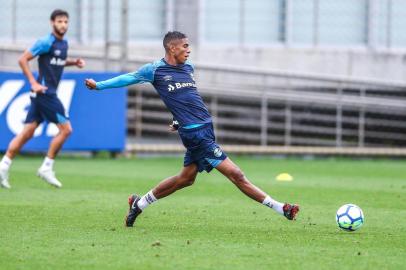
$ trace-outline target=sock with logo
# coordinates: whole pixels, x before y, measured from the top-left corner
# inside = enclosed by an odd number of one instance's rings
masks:
[[[283,206],[284,204],[277,201],[273,199],[269,196],[266,196],[266,197],[262,203],[263,204],[271,208],[280,214],[284,214],[283,210]]]
[[[46,156],[40,168],[41,171],[52,170],[53,170],[54,159],[51,159]]]
[[[11,159],[5,155],[4,155],[0,163],[0,169],[8,171],[12,163],[12,159]]]
[[[152,190],[150,191],[142,197],[141,198],[138,202],[137,205],[141,210],[143,210],[149,205],[158,200],[154,195],[152,191]]]

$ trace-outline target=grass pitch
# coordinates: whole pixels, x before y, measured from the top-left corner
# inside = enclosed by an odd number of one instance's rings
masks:
[[[280,201],[298,202],[302,207],[297,222],[291,222],[271,210],[247,198],[218,172],[200,174],[194,186],[184,189],[150,206],[138,219],[134,228],[124,228],[123,223],[127,208],[127,198],[130,193],[136,192],[142,195],[164,178],[177,173],[182,165],[182,158],[125,159],[59,159],[56,163],[57,175],[65,186],[59,190],[51,187],[34,176],[41,158],[20,158],[15,159],[10,176],[12,190],[0,190],[0,269],[244,269],[405,269],[406,260],[406,167],[403,161],[377,160],[294,160],[259,159],[243,157],[233,159],[244,171],[250,180]],[[335,211],[344,203],[358,204],[364,211],[366,222],[359,231],[352,233],[339,230],[335,223]],[[276,182],[274,176],[286,171],[294,177],[294,182]]]

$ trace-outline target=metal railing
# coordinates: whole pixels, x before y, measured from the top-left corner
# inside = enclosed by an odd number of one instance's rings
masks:
[[[268,146],[272,145],[293,146],[329,146],[334,148],[349,147],[406,147],[406,85],[403,83],[329,76],[319,76],[312,74],[302,74],[278,71],[267,71],[252,69],[243,69],[231,67],[211,67],[207,65],[196,65],[196,74],[198,87],[212,115],[218,141],[225,144]],[[149,86],[131,88],[129,99],[129,135],[141,140],[146,137],[166,138],[169,142],[177,137],[167,132],[167,125],[171,118],[157,94]]]

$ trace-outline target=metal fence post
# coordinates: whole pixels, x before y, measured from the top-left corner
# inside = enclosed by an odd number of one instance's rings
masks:
[[[319,40],[319,28],[318,30],[319,22],[319,0],[314,0],[313,3],[313,46],[316,47],[318,46]]]
[[[245,0],[240,0],[240,9],[239,20],[240,18],[239,25],[239,46],[242,47],[244,46],[245,42]]]
[[[388,0],[387,5],[388,5],[387,9],[388,13],[387,16],[387,24],[386,43],[387,49],[390,49],[392,45],[392,16],[393,10],[392,12],[393,5],[392,0]]]
[[[205,30],[206,32],[205,26],[206,8],[205,3],[206,5],[205,0],[199,0],[198,6],[199,10],[198,15],[198,32],[196,44],[197,60],[199,60],[201,53],[200,54],[201,49],[200,49],[205,40]]]
[[[93,43],[93,37],[94,15],[94,11],[93,0],[89,0],[88,4],[88,8],[86,12],[88,13],[87,16],[88,20],[87,23],[88,31],[86,32],[87,34],[87,40],[89,43]],[[106,21],[104,21],[104,24],[106,24]]]
[[[283,26],[284,32],[284,38],[285,46],[288,47],[291,45],[291,31],[292,27],[291,23],[292,19],[292,5],[291,0],[286,0],[284,10],[285,14],[284,15],[284,28]]]
[[[375,46],[375,33],[374,29],[375,15],[375,1],[373,0],[368,0],[366,4],[367,11],[366,22],[367,24],[365,36],[366,38],[365,42],[367,47],[372,48],[376,47]]]
[[[174,6],[175,6],[174,0],[167,0],[166,3],[166,25],[165,30],[168,31],[172,31],[175,27],[175,10]]]
[[[15,43],[16,43],[17,35],[17,0],[13,0],[15,1],[12,1],[12,13],[11,11],[12,17],[11,21],[12,19],[11,25],[12,29],[11,30],[11,34],[12,42]]]
[[[110,40],[110,33],[109,29],[110,21],[110,0],[105,0],[105,16],[104,35],[104,68],[105,70],[109,70],[109,58]]]
[[[77,20],[76,31],[77,32],[76,34],[77,42],[81,44],[83,44],[83,39],[84,35],[82,34],[84,29],[84,23],[83,25],[84,18],[84,14],[87,12],[83,12],[84,4],[85,6],[85,1],[80,0],[76,0],[76,9],[77,17],[76,22]]]
[[[128,48],[128,0],[122,0],[121,15],[121,41],[120,43],[121,47],[120,66],[121,71],[125,71],[126,69],[127,58]]]

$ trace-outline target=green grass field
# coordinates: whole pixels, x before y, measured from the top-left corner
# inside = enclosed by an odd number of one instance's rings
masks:
[[[11,190],[0,190],[0,269],[226,269],[406,269],[406,168],[405,161],[332,159],[322,160],[274,159],[241,157],[233,159],[252,181],[278,200],[296,202],[302,206],[297,222],[291,222],[278,215],[268,208],[248,199],[218,172],[200,174],[194,186],[185,189],[150,206],[138,219],[134,228],[124,228],[123,223],[127,208],[127,196],[134,192],[143,194],[165,177],[177,173],[182,165],[182,158],[120,159],[115,160],[103,159],[61,158],[56,162],[56,171],[64,186],[61,190],[50,187],[35,176],[35,171],[41,162],[40,158],[19,158],[15,159],[10,176]],[[359,231],[352,233],[339,230],[335,223],[335,211],[344,203],[355,203],[363,209],[367,221]],[[294,182],[276,182],[275,175],[288,171],[294,178]]]

